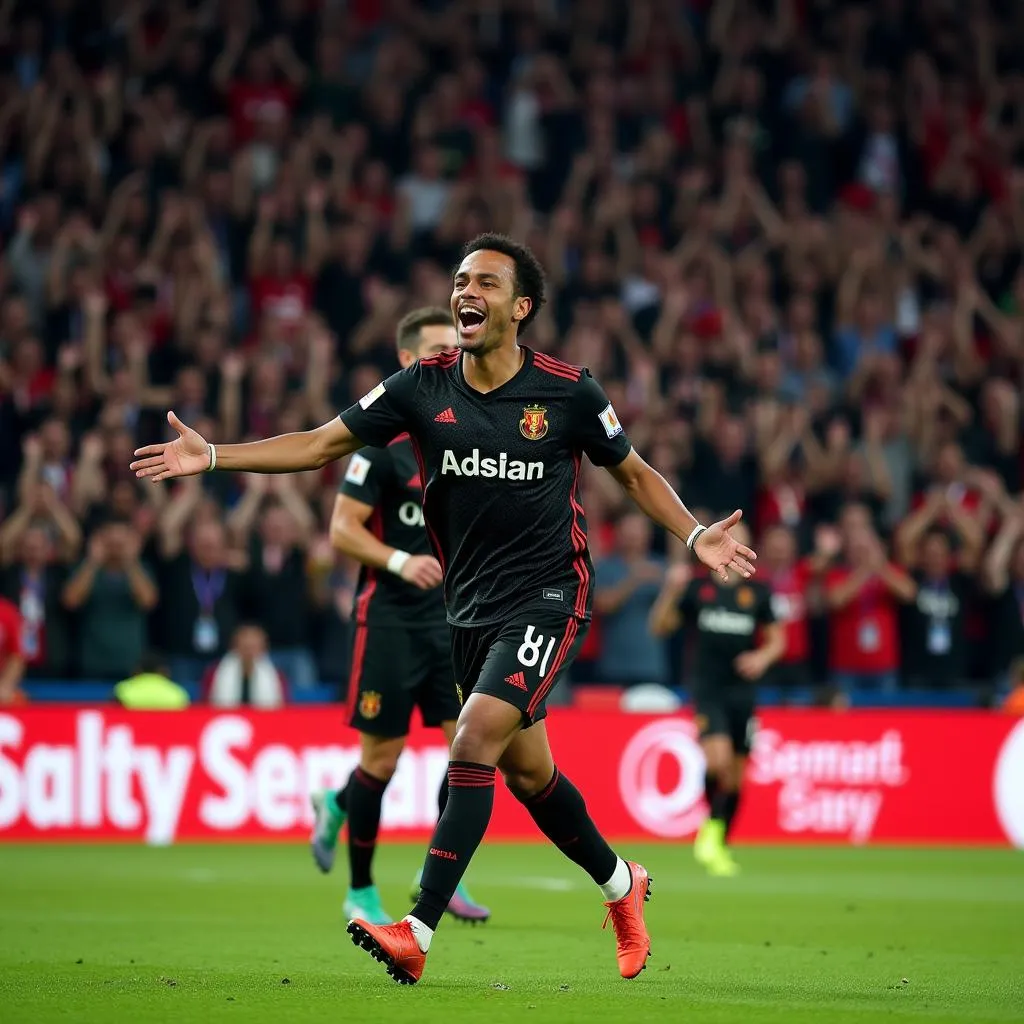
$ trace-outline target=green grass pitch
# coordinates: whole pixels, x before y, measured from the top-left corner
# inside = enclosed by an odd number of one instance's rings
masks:
[[[445,921],[435,939],[423,980],[415,988],[399,987],[344,934],[340,913],[343,873],[322,878],[302,845],[217,845],[156,849],[119,845],[18,846],[0,845],[0,1018],[7,1024],[119,1022],[275,1022],[411,1021],[416,1024],[693,1021],[702,1024],[856,1024],[881,1021],[949,1022],[1024,1021],[1024,855],[1011,851],[784,848],[740,848],[743,875],[733,880],[711,880],[697,870],[685,846],[625,846],[625,852],[646,862],[655,883],[648,914],[654,952],[647,971],[630,983],[617,978],[612,932],[602,932],[603,909],[595,887],[555,851],[542,845],[484,845],[468,876],[472,891],[495,911],[491,924],[475,928]],[[384,845],[378,854],[378,880],[391,913],[407,912],[407,885],[421,857],[422,846]]]

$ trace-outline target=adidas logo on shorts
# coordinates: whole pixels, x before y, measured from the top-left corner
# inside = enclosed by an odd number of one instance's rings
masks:
[[[526,691],[528,688],[526,683],[524,674],[520,671],[517,672],[505,677],[505,682],[516,688]]]

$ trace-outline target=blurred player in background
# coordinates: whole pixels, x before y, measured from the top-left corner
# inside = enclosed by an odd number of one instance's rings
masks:
[[[695,577],[688,563],[678,563],[670,567],[661,592],[651,612],[650,627],[654,636],[666,637],[685,623],[695,630],[693,703],[706,761],[705,794],[711,811],[694,842],[694,858],[714,876],[732,876],[739,870],[726,842],[738,808],[743,775],[755,732],[755,685],[786,651],[785,631],[773,613],[771,591],[763,582],[733,578],[725,582],[712,573]],[[750,543],[745,525],[740,524],[731,530],[739,544]]]
[[[425,725],[441,728],[450,747],[460,709],[451,660],[440,565],[431,553],[423,519],[420,471],[409,437],[403,433],[383,449],[368,448],[352,456],[335,502],[330,529],[333,546],[362,564],[355,608],[355,635],[346,709],[349,723],[360,732],[361,760],[342,790],[317,792],[312,797],[316,818],[310,844],[316,864],[325,873],[332,869],[339,831],[347,818],[350,885],[343,907],[347,919],[358,917],[375,924],[390,924],[371,874],[385,792],[406,741],[413,709],[418,706]],[[426,307],[407,314],[397,327],[398,358],[402,367],[456,347],[456,334],[450,310]],[[474,902],[461,882],[446,909],[460,920],[487,921],[490,910]],[[439,817],[448,801],[447,773],[438,794]]]

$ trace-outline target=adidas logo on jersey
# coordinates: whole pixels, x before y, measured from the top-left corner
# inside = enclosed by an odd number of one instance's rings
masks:
[[[526,691],[528,688],[526,683],[524,674],[520,671],[517,672],[505,677],[505,682],[516,688]]]
[[[457,424],[457,419],[452,408],[448,407],[433,418],[435,422],[447,424]]]
[[[700,611],[697,621],[697,626],[699,630],[712,633],[741,636],[753,634],[756,624],[754,616],[721,609],[705,608]]]
[[[471,454],[460,461],[452,450],[446,449],[443,454],[441,474],[448,475],[516,480],[539,480],[544,478],[544,463],[540,461],[526,462],[509,458],[506,452],[500,452],[497,458],[487,457],[480,458],[480,449],[474,448]]]

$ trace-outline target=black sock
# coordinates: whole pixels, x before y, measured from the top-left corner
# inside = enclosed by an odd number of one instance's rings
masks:
[[[723,817],[725,824],[725,835],[727,839],[737,812],[740,800],[740,791],[737,790],[726,794]]]
[[[347,785],[348,833],[348,847],[352,888],[364,888],[373,884],[371,869],[380,823],[382,799],[388,782],[370,775],[358,766],[353,772]]]
[[[437,794],[438,810],[438,821],[443,814],[448,801],[449,789],[448,776],[446,771],[443,777]]]
[[[584,799],[572,782],[556,768],[551,779],[541,792],[521,800],[544,835],[571,860],[581,866],[599,886],[609,881],[616,868],[617,856],[598,831],[588,812]]]
[[[709,807],[713,805],[715,795],[718,789],[718,783],[717,776],[710,772],[706,771],[704,782],[704,793],[706,801]]]
[[[493,807],[495,779],[495,767],[469,762],[451,761],[448,770],[449,791],[446,806],[432,836],[422,875],[419,897],[411,914],[432,929],[436,928],[487,828]]]
[[[347,814],[348,810],[348,795],[350,784],[351,777],[344,787],[335,791],[333,798],[336,807],[342,814]]]
[[[729,797],[729,793],[723,789],[718,788],[715,792],[711,802],[710,817],[725,822]]]

